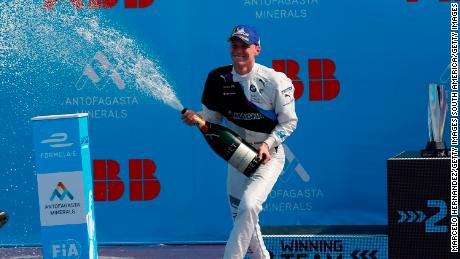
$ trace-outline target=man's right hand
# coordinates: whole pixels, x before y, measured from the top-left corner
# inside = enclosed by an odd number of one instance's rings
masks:
[[[195,118],[200,116],[197,113],[191,110],[187,110],[186,112],[181,115],[181,118],[184,123],[188,125],[195,125],[196,123],[196,122]]]

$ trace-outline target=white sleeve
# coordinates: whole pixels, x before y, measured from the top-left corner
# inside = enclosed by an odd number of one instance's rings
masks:
[[[208,109],[204,104],[202,106],[203,110],[197,113],[204,119],[209,122],[217,124],[221,124],[223,119],[223,115],[220,113],[216,111]]]
[[[269,149],[270,149],[279,145],[289,136],[291,135],[296,128],[298,120],[295,110],[294,87],[291,80],[281,73],[277,73],[274,82],[274,88],[272,100],[274,106],[274,110],[277,116],[278,123],[274,129],[268,137],[264,142],[268,145]]]

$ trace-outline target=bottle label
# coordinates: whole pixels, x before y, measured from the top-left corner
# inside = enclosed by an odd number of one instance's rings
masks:
[[[239,170],[239,171],[244,172],[253,160],[258,154],[255,152],[249,147],[244,144],[240,144],[228,161],[232,166]]]

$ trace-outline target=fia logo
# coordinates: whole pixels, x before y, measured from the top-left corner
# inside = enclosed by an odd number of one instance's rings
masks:
[[[73,145],[73,143],[64,143],[66,142],[68,138],[68,134],[64,132],[62,133],[54,133],[50,135],[48,139],[43,140],[39,143],[46,144],[50,144],[48,145],[52,148],[58,148],[69,147]]]
[[[67,258],[76,259],[80,258],[81,247],[80,243],[73,239],[67,239],[69,240],[56,241],[51,245],[52,253],[52,258],[60,258],[58,259]]]
[[[96,88],[100,90],[104,88],[109,80],[113,82],[119,90],[125,90],[126,85],[119,72],[120,70],[125,72],[126,70],[120,61],[116,66],[111,63],[108,59],[102,52],[98,51],[93,57],[90,61],[85,67],[83,72],[79,79],[75,85],[77,90],[81,90],[85,87],[88,80],[89,79]]]
[[[294,174],[295,173],[299,176],[302,181],[306,183],[310,181],[310,176],[306,170],[304,168],[300,162],[295,156],[294,154],[286,144],[283,144],[284,149],[286,157],[289,163],[285,169],[281,174],[280,180],[284,183],[285,183],[289,181]]]

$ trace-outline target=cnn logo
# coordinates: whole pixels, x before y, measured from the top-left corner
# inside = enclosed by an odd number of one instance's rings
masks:
[[[129,195],[131,201],[147,201],[155,199],[160,194],[160,182],[154,175],[156,170],[156,166],[153,160],[145,159],[129,159]],[[125,191],[125,184],[119,176],[120,166],[116,160],[93,160],[93,166],[94,176],[93,180],[94,186],[94,199],[97,201],[114,201],[120,199],[123,195]]]
[[[72,6],[76,9],[83,9],[85,6],[82,0],[45,0],[43,7],[45,9],[54,9],[58,1],[59,2],[71,2]],[[106,9],[114,7],[118,2],[118,0],[91,0],[87,1],[88,8],[99,9],[104,8]],[[124,0],[124,8],[145,8],[151,5],[155,0]]]

